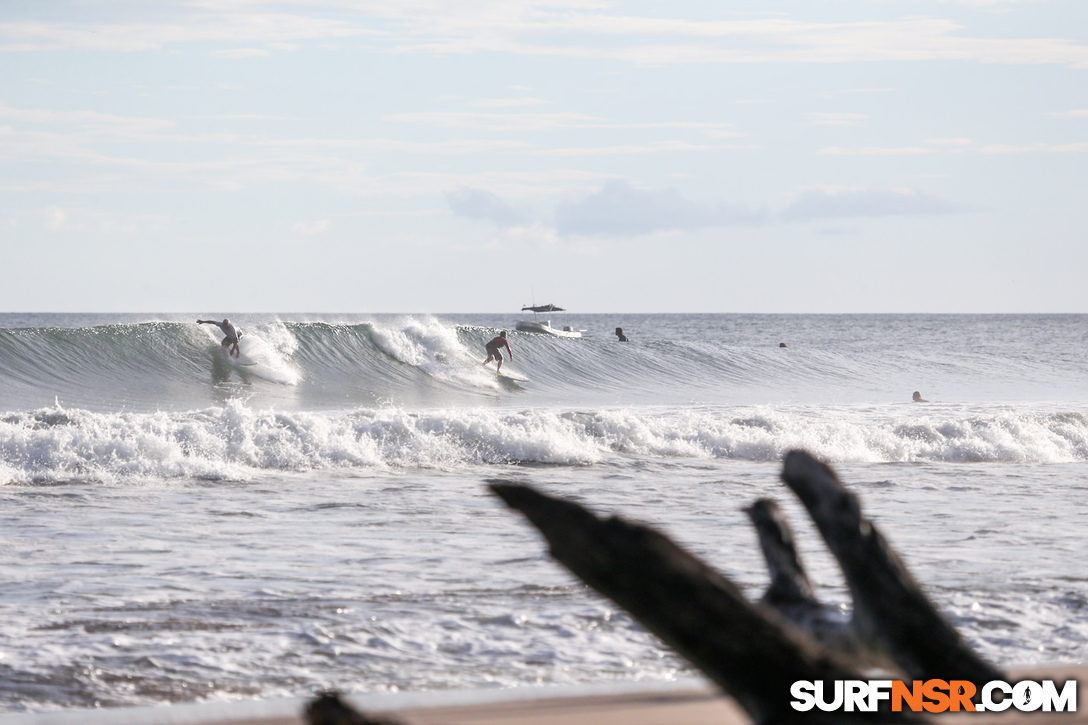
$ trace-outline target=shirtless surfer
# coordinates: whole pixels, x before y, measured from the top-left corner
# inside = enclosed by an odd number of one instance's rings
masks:
[[[229,348],[228,354],[236,358],[240,357],[239,340],[241,334],[233,324],[225,317],[221,323],[213,320],[196,320],[197,324],[213,324],[220,328],[225,336],[221,344],[225,348]]]
[[[919,391],[915,391],[912,396],[913,402],[920,403],[926,403],[930,401],[923,399]]]
[[[512,360],[512,351],[507,341],[507,333],[505,330],[500,332],[499,336],[494,338],[484,345],[488,355],[487,359],[481,363],[485,365],[492,360],[497,360],[498,363],[496,372],[501,374],[501,368],[503,361],[501,348],[505,346],[510,360]]]

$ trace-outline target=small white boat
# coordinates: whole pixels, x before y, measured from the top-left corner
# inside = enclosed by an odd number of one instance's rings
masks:
[[[522,320],[517,323],[515,329],[518,331],[545,334],[562,337],[581,338],[583,330],[574,330],[568,325],[561,329],[552,327],[549,320],[541,321],[535,318],[536,314],[542,312],[560,312],[565,310],[549,303],[549,305],[523,307],[521,311],[534,311],[534,321]]]
[[[583,331],[573,330],[570,326],[566,326],[562,329],[555,328],[550,325],[550,319],[543,321],[519,321],[516,326],[517,331],[547,334],[556,336],[580,338]]]

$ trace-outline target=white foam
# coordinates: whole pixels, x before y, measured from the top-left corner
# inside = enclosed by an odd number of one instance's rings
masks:
[[[246,370],[251,374],[272,382],[288,385],[297,385],[302,375],[295,365],[290,362],[290,357],[297,349],[298,343],[291,331],[280,321],[246,331],[240,339],[239,344],[240,351],[258,364]]]
[[[235,399],[224,407],[186,413],[99,413],[58,407],[0,418],[0,483],[67,480],[111,480],[131,477],[224,479],[245,478],[266,470],[293,471],[352,468],[456,468],[471,465],[523,462],[586,465],[625,455],[673,459],[729,459],[775,461],[791,448],[804,448],[831,462],[934,461],[1016,463],[1062,463],[1088,460],[1088,416],[1077,413],[1004,412],[961,418],[929,415],[905,419],[844,411],[792,409],[611,410],[568,412],[549,410],[456,409],[415,412],[397,408],[362,409],[346,414],[256,410]]]
[[[433,317],[403,317],[391,324],[371,323],[373,342],[385,353],[396,360],[420,369],[436,379],[461,385],[499,389],[499,383],[479,365],[483,355],[470,351],[458,338],[456,328]]]

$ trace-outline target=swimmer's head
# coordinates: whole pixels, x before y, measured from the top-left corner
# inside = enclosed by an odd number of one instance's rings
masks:
[[[923,399],[919,391],[915,391],[912,397],[915,402],[919,402]]]
[[[621,327],[617,327],[615,330],[615,334],[617,335],[621,335],[623,334],[623,330]]]
[[[230,323],[229,319],[225,318],[224,319],[222,323],[224,325],[229,325]]]
[[[500,337],[505,338],[507,337],[507,332],[504,330],[500,332]]]

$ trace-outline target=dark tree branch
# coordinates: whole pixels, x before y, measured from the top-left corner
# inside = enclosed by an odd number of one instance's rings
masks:
[[[758,500],[745,510],[756,529],[763,554],[771,576],[771,583],[763,598],[765,602],[776,606],[780,604],[789,605],[802,604],[819,605],[795,544],[792,531],[783,513],[773,500],[764,498]]]
[[[524,514],[545,536],[553,556],[594,589],[613,600],[735,698],[758,723],[900,722],[917,721],[909,712],[850,713],[796,712],[790,706],[790,687],[797,680],[862,679],[856,671],[768,610],[751,605],[732,582],[655,530],[617,518],[601,519],[577,504],[546,495],[527,486],[493,481],[490,488],[510,506]]]
[[[369,716],[359,712],[342,700],[337,692],[323,692],[310,702],[303,712],[307,725],[402,725],[401,721],[379,716]]]
[[[782,478],[804,504],[830,550],[840,564],[853,600],[855,629],[865,640],[881,650],[911,677],[918,679],[961,679],[979,683],[1006,678],[1003,674],[969,649],[959,634],[935,608],[882,535],[861,513],[859,500],[840,483],[832,469],[803,451],[792,451],[785,457]]]
[[[863,645],[848,614],[835,607],[825,606],[816,598],[796,547],[792,530],[779,506],[772,499],[759,499],[745,510],[756,529],[762,552],[771,576],[771,583],[759,602],[772,608],[793,624],[805,631],[825,646],[859,664],[888,668],[892,664],[880,653]]]

